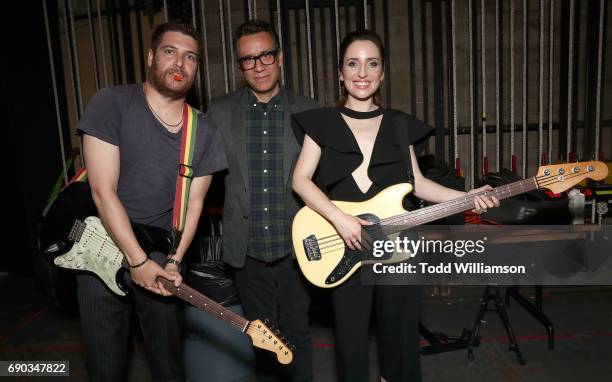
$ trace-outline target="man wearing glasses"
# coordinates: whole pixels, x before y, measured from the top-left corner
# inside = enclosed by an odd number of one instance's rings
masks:
[[[207,113],[221,129],[229,167],[225,182],[225,204],[223,218],[223,256],[226,263],[235,268],[236,284],[247,319],[269,319],[295,348],[293,362],[287,366],[280,366],[271,352],[257,352],[257,369],[259,380],[306,381],[312,380],[312,360],[308,320],[309,298],[295,260],[291,253],[291,222],[300,205],[291,189],[291,171],[300,148],[291,128],[291,114],[319,106],[314,101],[297,95],[279,85],[283,57],[277,34],[269,23],[258,20],[251,20],[239,26],[234,40],[238,65],[244,76],[247,85],[233,93],[213,100]]]

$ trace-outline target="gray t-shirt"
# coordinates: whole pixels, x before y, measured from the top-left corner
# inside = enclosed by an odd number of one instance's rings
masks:
[[[117,193],[131,220],[136,223],[153,225],[167,230],[171,228],[182,133],[182,130],[175,134],[168,131],[154,116],[147,105],[142,85],[135,84],[101,89],[92,99],[78,125],[79,131],[119,147],[120,155],[120,173]],[[198,127],[192,165],[195,177],[205,176],[227,168],[226,160],[219,130],[212,120],[202,113],[198,113]]]

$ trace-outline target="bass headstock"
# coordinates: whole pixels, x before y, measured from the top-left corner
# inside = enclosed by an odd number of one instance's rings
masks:
[[[535,178],[539,188],[545,188],[555,193],[560,193],[567,190],[575,185],[585,179],[600,180],[604,179],[608,173],[608,168],[606,164],[600,161],[591,161],[589,162],[580,162],[561,164],[540,166],[537,174]]]

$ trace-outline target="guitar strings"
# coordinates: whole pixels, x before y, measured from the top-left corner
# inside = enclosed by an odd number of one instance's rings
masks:
[[[482,191],[449,201],[451,204],[443,203],[449,206],[449,209],[458,207],[466,202],[469,202],[472,197],[486,194],[490,194],[494,191],[499,198],[499,191],[503,192],[506,188],[510,194],[520,189],[524,193],[524,185],[525,181],[536,180],[540,179],[543,181],[534,184],[535,188],[550,185],[558,182],[555,175],[549,175],[547,176],[542,176],[529,178],[524,181],[517,182],[499,187],[491,191]],[[388,223],[404,220],[405,215],[421,215],[420,211],[427,210],[426,214],[423,214],[423,218],[414,220],[418,222],[425,221],[428,219],[427,213],[431,216],[432,212],[437,212],[448,208],[445,206],[441,206],[441,203],[419,210],[411,211],[405,214],[385,219],[381,219],[381,222]],[[577,173],[566,176],[567,180],[573,178],[582,174]]]
[[[276,340],[286,347],[290,346],[278,337],[278,335],[270,328],[263,329],[257,328],[257,326],[254,322],[247,320],[233,312],[225,309],[220,304],[205,296],[196,294],[190,291],[191,287],[184,286],[177,288],[171,288],[177,290],[177,295],[180,294],[185,295],[190,293],[189,300],[194,300],[201,303],[207,304],[207,306],[204,310],[222,319],[224,317],[230,320],[229,324],[238,330],[244,333],[249,331],[253,331],[265,337],[273,336],[273,339],[268,338],[268,340]]]
[[[475,196],[480,196],[492,192],[490,191],[480,191],[480,192],[468,195],[443,203],[430,206],[420,210],[410,211],[404,214],[388,218],[382,219],[377,223],[386,223],[396,221],[404,220],[405,215],[416,215],[421,214],[421,211],[426,210],[428,212],[433,211],[437,211],[451,207],[458,207],[458,205],[468,202]],[[527,181],[535,179],[536,180],[540,179],[544,180],[536,185],[544,186],[556,183],[556,175],[540,176],[526,179],[523,181],[517,182],[496,188],[493,191],[498,190],[508,189],[508,192],[515,191],[519,189],[524,190],[523,184]],[[582,174],[572,174],[567,176],[567,178],[572,178],[576,176],[580,176]],[[363,227],[368,230],[370,226]],[[498,192],[495,193],[499,196]]]
[[[490,190],[467,195],[447,202],[426,207],[427,211],[423,211],[424,209],[412,211],[393,217],[382,219],[371,226],[364,226],[363,228],[367,233],[379,228],[375,226],[384,225],[389,225],[393,223],[405,222],[411,219],[415,226],[428,221],[431,215],[442,210],[446,210],[450,211],[455,208],[460,207],[467,202],[472,201],[474,197],[495,192],[499,198],[499,190],[503,191],[505,187],[509,193],[520,190],[524,192],[524,185],[525,181],[533,180],[536,181],[535,188],[547,186],[558,182],[558,175],[544,175],[537,176]],[[337,234],[320,238],[316,241],[320,246],[320,253],[325,254],[337,251],[345,248],[344,240]],[[584,172],[574,173],[573,172],[565,176],[565,181],[585,174]],[[323,252],[324,248],[328,251]]]
[[[525,192],[524,186],[526,182],[522,181],[510,185],[506,185],[505,190],[503,186],[496,189],[495,192],[500,199],[510,195],[505,195],[506,191],[509,193],[513,193],[520,190],[519,194]],[[559,182],[554,174],[553,176],[548,175],[546,176],[540,176],[532,178],[533,181],[541,180],[539,184],[535,183],[533,189]],[[413,224],[418,225],[428,221],[431,214],[440,210],[440,207],[434,206],[430,206],[431,211],[427,214],[413,218]],[[457,208],[459,206],[458,211],[446,214],[447,216],[466,209],[459,205],[462,203],[452,203],[447,212]],[[572,173],[564,177],[568,180],[583,175],[578,173]],[[382,231],[390,231],[390,233],[397,232],[397,230],[392,228],[387,230],[383,227]],[[412,215],[419,214],[419,210],[408,213]],[[388,219],[389,222],[397,223],[397,220],[393,221],[393,219]],[[483,191],[477,194],[488,193],[490,191]],[[503,197],[499,197],[501,192]]]
[[[209,298],[197,295],[186,286],[182,286],[176,287],[168,281],[169,286],[164,285],[173,292],[176,296],[182,295],[185,300],[194,301],[207,307],[202,309],[222,319],[226,320],[232,326],[241,331],[242,331],[248,321],[231,311],[218,306],[219,304]]]
[[[386,219],[382,219],[386,222],[386,225],[390,225],[390,223],[396,223],[400,220],[408,220],[405,218],[411,218],[414,225],[419,225],[428,221],[431,215],[437,213],[441,210],[446,209],[449,215],[465,210],[465,207],[461,205],[472,195],[480,195],[486,193],[490,194],[492,191],[482,191],[475,194],[471,194],[460,199],[456,199],[454,203],[451,203],[448,208],[438,205],[427,207],[428,211],[421,215],[422,210],[412,211],[398,217]],[[518,193],[525,193],[525,181],[516,182],[516,183],[496,188],[494,193],[501,199],[513,195],[506,195],[506,193],[513,194],[519,191]],[[552,176],[542,176],[526,179],[526,181],[540,179],[542,182],[535,183],[533,189],[537,189],[539,184],[540,187],[556,183],[556,176]],[[582,174],[572,174],[565,177],[571,179]],[[456,212],[452,212],[454,208],[458,210]]]

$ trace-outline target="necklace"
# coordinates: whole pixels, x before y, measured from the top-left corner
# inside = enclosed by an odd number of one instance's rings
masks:
[[[340,106],[339,108],[341,113],[351,118],[358,119],[368,119],[372,118],[377,117],[383,114],[384,110],[381,106],[376,109],[371,111],[366,112],[362,112],[351,109],[345,106]]]
[[[149,102],[146,93],[144,86],[144,82],[143,85],[143,89],[145,100],[149,108],[156,118],[165,125],[174,129],[182,125],[183,123],[184,114],[182,112],[181,114],[181,118],[179,122],[175,124],[172,124],[168,123],[159,116],[155,111]]]

